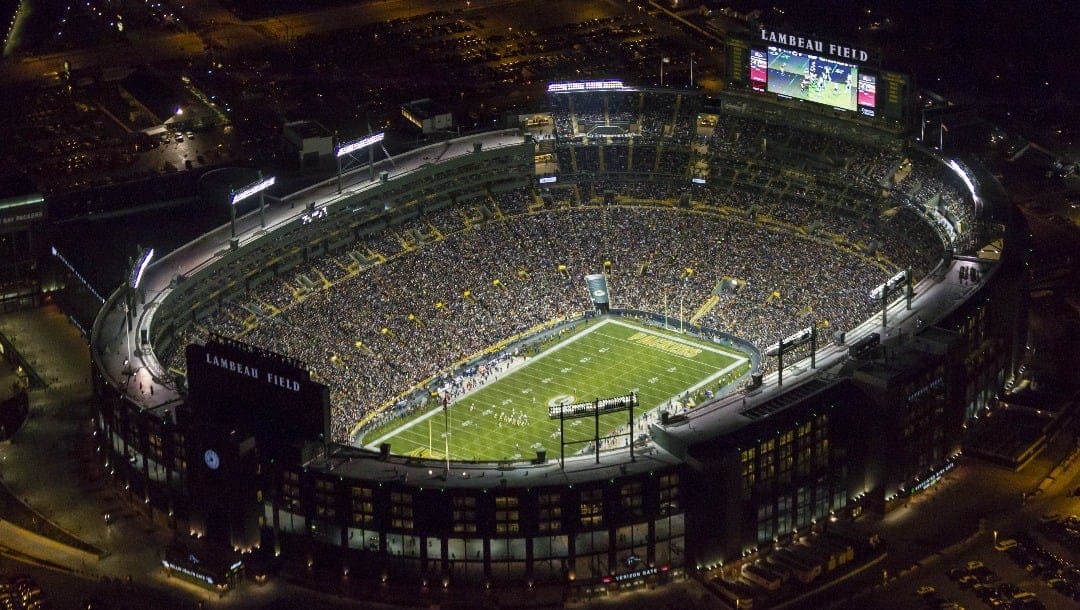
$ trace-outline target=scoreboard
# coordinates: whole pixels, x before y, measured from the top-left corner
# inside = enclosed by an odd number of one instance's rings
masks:
[[[225,338],[213,338],[205,345],[189,344],[186,353],[189,391],[188,406],[197,420],[235,428],[256,435],[263,446],[285,445],[300,440],[329,440],[329,391],[326,385],[313,381],[310,371],[300,363],[281,355]]]
[[[865,116],[906,123],[910,117],[911,83],[908,75],[882,70],[875,54],[867,50],[807,35],[775,31],[764,28],[744,38],[729,36],[726,41],[728,84],[783,98],[802,100]]]

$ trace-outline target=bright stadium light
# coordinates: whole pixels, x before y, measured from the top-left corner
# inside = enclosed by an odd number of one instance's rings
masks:
[[[880,299],[885,291],[893,291],[906,277],[906,270],[901,270],[888,280],[872,290],[870,294],[871,298],[875,300]]]
[[[275,176],[263,178],[260,171],[257,181],[237,191],[233,191],[230,200],[230,218],[231,240],[235,241],[236,237],[235,221],[236,213],[236,204],[245,199],[258,194],[259,198],[260,224],[262,228],[265,228],[265,202],[263,194],[264,191],[275,184]]]
[[[138,260],[132,262],[125,299],[126,336],[127,350],[127,357],[125,361],[124,372],[129,375],[133,373],[132,361],[131,337],[136,331],[133,325],[136,312],[139,289],[143,275],[153,256],[154,250],[150,248],[143,251]]]
[[[145,250],[140,259],[133,268],[133,272],[129,282],[129,284],[132,289],[138,289],[145,270],[148,266],[154,254],[153,248]]]
[[[235,206],[239,202],[256,194],[266,189],[275,184],[275,177],[271,176],[264,179],[261,179],[250,185],[232,194],[231,204]]]
[[[369,180],[374,180],[374,151],[373,146],[380,143],[385,139],[385,132],[377,132],[356,140],[342,144],[336,150],[337,166],[338,188],[338,193],[342,192],[342,157],[363,149],[367,148],[369,152]]]
[[[878,286],[871,291],[870,297],[875,300],[881,299],[882,311],[882,326],[885,327],[887,322],[887,317],[888,301],[891,295],[901,288],[906,287],[905,293],[906,301],[906,308],[910,310],[913,291],[911,284],[911,273],[909,267],[898,272],[887,281]]]
[[[605,91],[620,90],[625,88],[621,80],[604,80],[600,81],[587,81],[554,83],[550,83],[547,87],[547,92],[552,93],[586,91]]]
[[[384,132],[379,132],[357,140],[344,144],[337,149],[336,156],[340,157],[383,141],[385,136]]]
[[[973,181],[963,166],[961,166],[955,159],[951,159],[947,165],[958,176],[968,189],[977,211],[980,205],[980,200],[977,195],[975,186]]]

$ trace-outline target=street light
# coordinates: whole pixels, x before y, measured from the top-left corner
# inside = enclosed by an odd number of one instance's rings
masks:
[[[660,87],[663,87],[663,83],[664,75],[663,71],[664,67],[664,64],[669,63],[671,61],[669,57],[664,56],[661,60],[660,67]]]
[[[266,178],[259,172],[257,181],[239,190],[235,190],[231,191],[230,205],[230,218],[231,238],[234,242],[236,238],[235,220],[236,218],[236,206],[240,201],[257,194],[259,195],[260,223],[261,227],[265,229],[265,202],[263,192],[275,183],[275,177],[271,176]]]

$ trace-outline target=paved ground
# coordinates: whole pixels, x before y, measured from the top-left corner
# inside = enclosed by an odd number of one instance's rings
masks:
[[[882,518],[867,520],[863,525],[881,533],[890,550],[888,561],[879,569],[836,589],[819,601],[840,608],[907,608],[920,606],[914,592],[922,585],[934,586],[942,596],[953,599],[968,608],[980,608],[984,604],[969,591],[963,591],[944,576],[947,570],[975,560],[982,561],[997,573],[1002,582],[1011,582],[1036,593],[1048,608],[1075,608],[1074,603],[1017,567],[1005,554],[993,550],[995,531],[1001,540],[1018,532],[1032,530],[1041,515],[1051,512],[1068,514],[1080,512],[1080,499],[1070,496],[1080,481],[1080,459],[1073,460],[1066,470],[1054,469],[1075,447],[1073,432],[1078,426],[1075,422],[1055,437],[1046,450],[1019,472],[1014,472],[974,459],[961,458],[959,466],[946,476],[943,482],[912,501],[910,507],[897,510]],[[1061,554],[1075,563],[1080,562],[1080,553],[1060,548]],[[1041,483],[1045,490],[1034,496]],[[1043,483],[1053,473],[1053,481]]]
[[[0,316],[0,329],[50,384],[47,389],[31,391],[29,419],[10,442],[0,443],[0,483],[36,514],[72,536],[102,551],[100,558],[6,528],[0,541],[0,573],[28,573],[38,581],[53,608],[79,608],[83,600],[96,596],[119,608],[167,608],[179,610],[201,606],[228,608],[294,608],[312,604],[321,608],[373,607],[278,583],[259,585],[246,582],[222,601],[200,589],[166,577],[159,560],[172,535],[146,518],[121,493],[107,486],[107,476],[91,453],[92,414],[89,351],[83,336],[56,307]],[[117,518],[109,525],[104,520],[106,511]]]

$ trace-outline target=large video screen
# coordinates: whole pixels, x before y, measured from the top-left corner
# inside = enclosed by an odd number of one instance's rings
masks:
[[[857,101],[858,70],[856,66],[793,50],[768,46],[768,83],[767,88],[769,92],[852,111],[856,111]]]
[[[873,74],[859,73],[858,78],[858,101],[859,111],[864,114],[870,116],[875,116],[876,100],[876,78]]]
[[[767,84],[767,76],[768,72],[767,55],[765,51],[760,49],[751,49],[749,53],[750,75],[750,80],[751,88],[756,91],[765,91]]]

